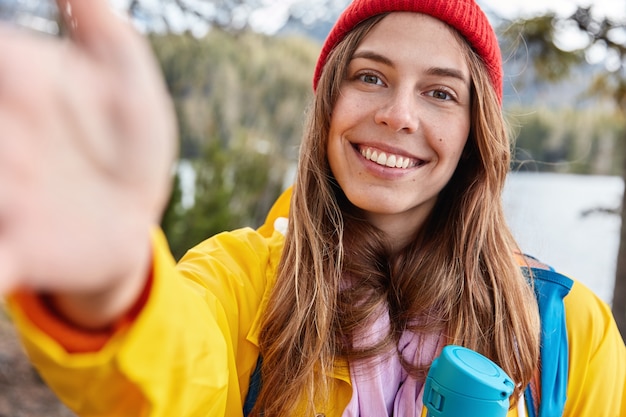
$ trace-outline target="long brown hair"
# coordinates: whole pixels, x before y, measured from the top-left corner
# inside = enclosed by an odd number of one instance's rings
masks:
[[[392,349],[403,332],[443,332],[448,342],[475,349],[498,363],[517,383],[512,403],[529,382],[538,362],[539,350],[539,317],[532,289],[522,274],[514,256],[518,249],[504,218],[501,201],[501,194],[510,163],[510,145],[499,101],[482,62],[463,40],[472,79],[471,132],[461,160],[451,180],[441,192],[434,210],[411,244],[397,253],[389,253],[382,233],[362,219],[333,180],[326,154],[331,113],[352,55],[363,38],[385,15],[379,15],[358,25],[331,53],[319,82],[313,105],[309,112],[292,199],[289,226],[277,281],[264,317],[260,339],[263,385],[254,410],[266,416],[286,416],[294,413],[296,404],[305,406],[306,410],[298,409],[298,415],[314,415],[314,405],[327,398],[331,380],[327,378],[333,368],[356,359],[372,357]],[[388,309],[391,323],[388,335],[374,345],[354,347],[352,341],[379,315],[381,305]],[[424,378],[426,370],[409,363],[403,364],[416,378]],[[346,277],[356,284],[346,286]]]

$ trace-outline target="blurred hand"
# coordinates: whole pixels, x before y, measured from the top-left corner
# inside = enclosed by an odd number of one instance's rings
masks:
[[[159,221],[168,197],[176,145],[175,117],[160,73],[147,42],[125,22],[111,12],[106,0],[56,0],[71,36],[65,40],[27,33],[6,27],[0,27],[0,199],[0,295],[18,287],[41,291],[93,296],[114,292],[117,287],[128,287],[132,293],[142,287],[150,262],[149,229]]]

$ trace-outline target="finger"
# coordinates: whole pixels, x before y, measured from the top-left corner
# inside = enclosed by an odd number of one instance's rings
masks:
[[[129,43],[134,43],[133,38],[137,38],[132,27],[117,15],[106,0],[56,0],[61,16],[70,36],[76,45],[95,56],[104,59],[108,59],[124,51]]]
[[[60,16],[70,33],[75,39],[86,42],[93,41],[94,37],[100,38],[109,28],[114,17],[109,4],[107,0],[57,0],[58,7]]]

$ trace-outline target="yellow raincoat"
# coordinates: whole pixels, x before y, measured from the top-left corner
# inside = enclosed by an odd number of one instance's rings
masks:
[[[276,218],[287,215],[290,195],[287,191],[270,212],[267,223],[258,230],[243,229],[218,235],[191,249],[176,267],[162,233],[155,231],[153,278],[148,298],[143,308],[131,324],[120,329],[97,351],[85,353],[68,353],[59,342],[47,334],[31,321],[19,297],[10,297],[9,302],[14,321],[32,361],[48,384],[75,413],[82,417],[241,417],[250,378],[258,359],[259,324],[275,279],[284,241],[283,235],[272,227]],[[575,417],[626,417],[625,383],[626,375],[626,350],[607,306],[577,282],[565,300],[570,357],[568,396],[565,415]],[[339,417],[352,396],[349,374],[336,372],[334,395],[327,409],[317,410],[321,415]],[[508,417],[519,416],[516,408],[508,413]]]

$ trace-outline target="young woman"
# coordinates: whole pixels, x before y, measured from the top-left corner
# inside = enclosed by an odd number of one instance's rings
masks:
[[[175,266],[160,232],[149,232],[164,206],[173,135],[171,111],[144,45],[106,12],[103,2],[59,2],[72,12],[74,43],[70,46],[19,36],[23,51],[45,52],[52,60],[70,56],[78,83],[97,80],[94,90],[84,91],[58,81],[59,74],[35,71],[36,81],[53,96],[29,103],[26,85],[12,92],[22,106],[3,106],[3,122],[12,114],[37,122],[31,132],[25,123],[8,123],[35,150],[48,170],[30,162],[23,171],[28,193],[19,192],[16,204],[4,203],[4,219],[15,219],[3,232],[4,286],[15,289],[9,299],[13,316],[34,364],[57,394],[80,416],[423,416],[423,385],[429,366],[445,345],[456,344],[476,350],[498,363],[516,381],[509,415],[623,416],[625,412],[626,349],[607,306],[585,288],[521,253],[504,221],[500,197],[510,162],[510,148],[502,115],[502,65],[496,37],[484,14],[473,0],[355,0],[338,19],[321,52],[314,78],[315,99],[308,115],[295,186],[279,199],[260,230],[242,229],[214,236],[189,251]],[[2,158],[18,168],[35,157],[4,151]],[[67,188],[72,207],[56,199],[54,193]],[[138,89],[127,98],[116,84]],[[0,194],[14,188],[2,177]],[[2,139],[3,150],[21,147]],[[19,64],[1,64],[6,75]],[[45,136],[39,126],[54,128]]]

